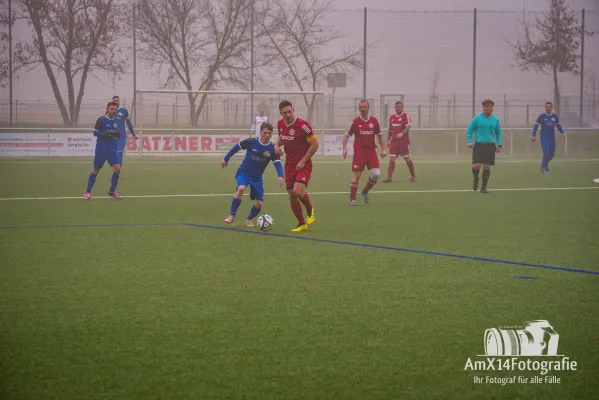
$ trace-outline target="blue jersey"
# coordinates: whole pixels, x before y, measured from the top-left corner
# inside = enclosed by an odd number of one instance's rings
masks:
[[[535,125],[533,129],[533,137],[536,136],[537,131],[540,125],[541,128],[541,136],[555,136],[555,128],[557,127],[560,133],[565,133],[559,121],[558,116],[554,113],[551,114],[543,113],[537,118]]]
[[[117,126],[118,131],[120,134],[119,145],[119,149],[123,149],[126,145],[127,137],[126,130],[128,125],[130,130],[133,134],[133,129],[129,118],[129,114],[127,110],[123,106],[116,111],[115,119]]]
[[[502,133],[499,119],[493,115],[487,117],[482,113],[473,118],[467,130],[467,143],[472,144],[472,136],[475,132],[475,143],[488,143],[497,144],[500,148],[502,145]]]
[[[96,149],[104,149],[109,150],[117,148],[118,142],[120,135],[118,129],[118,125],[115,119],[112,119],[105,115],[97,119],[96,123],[93,130],[93,134],[97,137],[96,145]]]
[[[269,162],[273,161],[279,177],[283,177],[283,170],[279,156],[275,152],[274,143],[262,144],[257,137],[242,140],[240,143],[233,146],[224,159],[228,162],[231,157],[240,150],[246,150],[246,155],[238,170],[245,175],[254,178],[262,178],[264,172]]]

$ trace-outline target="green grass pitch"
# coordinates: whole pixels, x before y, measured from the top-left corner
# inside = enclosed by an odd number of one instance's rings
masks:
[[[467,399],[500,398],[585,399],[599,394],[599,199],[599,161],[596,153],[592,159],[556,159],[550,175],[541,175],[537,159],[501,156],[492,172],[488,195],[470,191],[472,177],[467,156],[438,158],[414,157],[419,182],[410,184],[406,167],[399,161],[394,184],[378,184],[371,194],[372,204],[349,208],[350,161],[340,162],[339,158],[318,158],[309,190],[318,219],[306,233],[290,233],[295,224],[284,190],[277,186],[274,168],[267,169],[265,210],[276,221],[272,234],[247,234],[242,222],[250,207],[250,198],[244,198],[235,229],[224,225],[234,188],[235,163],[221,170],[218,158],[126,158],[118,191],[125,197],[120,201],[106,197],[110,176],[108,167],[99,174],[91,203],[82,199],[92,160],[72,158],[0,159],[1,254],[0,281],[0,399]],[[559,377],[560,383],[529,383],[541,372],[512,370],[474,371],[464,369],[469,358],[483,361],[485,329],[511,326],[538,319],[547,319],[559,335],[559,353],[578,363],[576,371],[550,371],[545,375]],[[486,383],[486,378],[528,377],[528,383]],[[563,269],[522,266],[534,264]],[[297,236],[316,240],[296,240]]]

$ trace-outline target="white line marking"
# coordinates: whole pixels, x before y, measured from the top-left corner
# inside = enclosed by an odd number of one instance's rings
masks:
[[[123,199],[131,199],[135,198],[139,199],[146,198],[191,198],[214,197],[229,197],[233,195],[232,191],[231,193],[189,194],[175,194],[153,195],[140,195],[122,196]],[[599,189],[599,185],[595,187],[574,187],[552,188],[502,188],[492,189],[491,192],[504,192],[527,191],[559,191],[588,190]],[[408,190],[386,191],[375,191],[372,193],[381,194],[391,194],[432,193],[457,193],[474,192],[470,189],[440,189],[438,190]],[[0,201],[39,200],[61,200],[84,199],[83,195],[74,197],[44,197],[0,198]],[[309,192],[310,195],[346,195],[350,193],[345,191],[332,192]],[[265,196],[287,196],[286,192],[277,192],[275,193],[266,193]],[[93,197],[93,199],[113,199],[108,196],[102,196],[100,197]]]

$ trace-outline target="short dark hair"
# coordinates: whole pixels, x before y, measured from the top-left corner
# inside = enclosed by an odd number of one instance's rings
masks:
[[[548,100],[545,104],[545,105],[549,104],[549,105],[553,106],[553,103],[549,101]]]
[[[286,107],[293,107],[291,102],[287,100],[284,100],[280,102],[279,106],[279,110]]]
[[[120,100],[120,97],[118,95],[114,95],[112,98],[114,101],[115,98]]]
[[[364,103],[366,103],[368,106],[369,108],[370,106],[369,102],[365,99],[361,99],[363,100],[360,100],[359,104]]]
[[[486,99],[481,102],[481,104],[484,106],[490,104],[492,106],[494,106],[494,101],[490,99]]]
[[[263,122],[260,127],[260,132],[261,132],[265,129],[267,129],[271,131],[275,130],[274,129],[273,124],[267,121],[265,122]]]
[[[399,104],[401,104],[403,107],[403,102],[401,101],[396,101],[395,104],[395,106]]]
[[[110,108],[110,106],[114,106],[113,105],[117,107],[120,105],[115,102],[111,101],[107,103],[106,109]]]

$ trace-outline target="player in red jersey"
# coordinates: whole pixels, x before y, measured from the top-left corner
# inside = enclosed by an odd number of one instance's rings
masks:
[[[386,146],[384,137],[377,119],[369,115],[369,102],[363,99],[359,104],[360,116],[353,120],[343,138],[342,146],[344,160],[347,156],[347,145],[349,136],[354,136],[354,153],[352,163],[353,176],[350,185],[350,206],[357,206],[356,195],[357,194],[359,179],[366,166],[370,172],[370,176],[367,183],[361,193],[363,195],[365,203],[370,203],[368,193],[376,183],[380,176],[380,167],[376,149],[375,135],[377,136],[381,146],[381,158],[386,158]]]
[[[291,102],[284,100],[279,105],[280,113],[283,118],[278,121],[278,137],[276,142],[275,151],[280,155],[284,155],[281,146],[285,148],[285,179],[290,201],[291,208],[298,221],[298,225],[292,232],[300,232],[308,229],[308,224],[312,224],[315,220],[314,208],[305,189],[308,185],[312,174],[312,157],[319,148],[319,143],[308,122],[294,115],[294,109]],[[307,222],[304,218],[301,203],[305,206],[307,214]]]
[[[403,104],[400,100],[395,103],[395,114],[390,116],[388,132],[390,160],[388,170],[388,178],[382,182],[387,183],[392,182],[392,176],[395,169],[395,161],[397,157],[402,157],[408,166],[411,176],[410,182],[415,182],[416,179],[413,162],[410,157],[410,142],[409,133],[411,126],[411,119],[409,115],[403,111]]]

